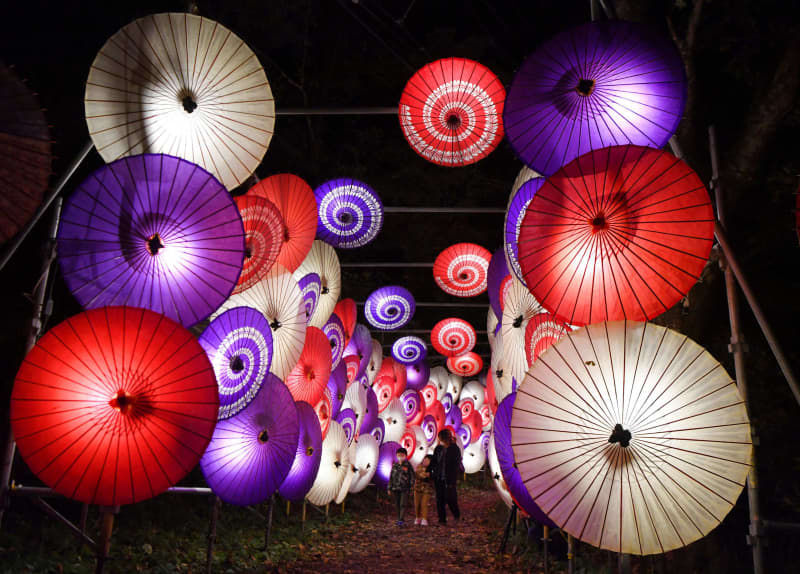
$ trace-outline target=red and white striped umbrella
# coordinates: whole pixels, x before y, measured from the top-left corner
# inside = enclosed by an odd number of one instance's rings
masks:
[[[431,332],[431,342],[435,350],[445,356],[449,357],[461,355],[472,350],[475,346],[477,337],[475,329],[466,321],[458,318],[448,318],[440,321],[436,324]]]
[[[283,244],[284,229],[285,225],[280,212],[274,204],[267,199],[245,195],[236,197],[234,200],[242,218],[245,234],[245,257],[241,274],[233,294],[239,293],[254,285],[266,275],[277,260],[279,254]]]
[[[491,254],[487,249],[472,243],[459,243],[451,246],[440,253],[434,261],[433,272],[434,279],[439,287],[448,294],[461,297],[472,297],[482,293],[487,290],[488,270]]]
[[[462,355],[448,358],[447,363],[448,369],[453,373],[463,376],[470,376],[477,375],[483,367],[483,362],[480,356],[473,352],[469,352]]]

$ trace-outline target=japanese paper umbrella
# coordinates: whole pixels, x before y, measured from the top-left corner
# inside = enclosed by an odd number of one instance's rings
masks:
[[[368,328],[361,324],[356,324],[351,337],[344,350],[343,355],[348,356],[355,355],[358,359],[358,365],[357,374],[365,373],[369,364],[372,352],[372,339]]]
[[[295,402],[299,433],[295,457],[290,469],[278,491],[282,498],[292,501],[299,501],[303,499],[314,481],[320,464],[322,451],[322,436],[317,416],[314,410],[309,404],[302,401]]]
[[[274,375],[268,373],[254,399],[241,411],[232,417],[218,422],[209,445],[200,461],[200,467],[207,482],[214,493],[227,503],[243,506],[260,503],[270,497],[283,482],[290,470],[296,455],[299,433],[297,413],[293,399],[285,385]]]
[[[381,200],[370,186],[357,180],[346,178],[327,181],[313,191],[318,205],[318,217],[317,238],[337,248],[349,249],[363,246],[371,242],[382,228],[383,220],[383,206]]]
[[[511,422],[512,442],[521,477],[534,500],[561,529],[597,547],[633,554],[661,553],[686,545],[702,537],[718,525],[735,504],[745,484],[751,457],[750,427],[745,407],[734,381],[707,351],[680,333],[653,324],[623,321],[593,324],[568,334],[537,360],[518,389]]]
[[[330,376],[327,383],[327,388],[330,394],[331,400],[331,413],[334,418],[341,409],[347,388],[346,368],[342,362],[336,367],[332,368]]]
[[[351,298],[346,298],[337,302],[334,308],[334,312],[341,320],[345,329],[347,340],[351,337],[357,321],[357,307],[354,300]]]
[[[332,314],[322,329],[329,341],[331,353],[331,364],[332,368],[336,368],[340,364],[346,344],[345,340],[346,335],[341,321],[336,314]]]
[[[525,348],[527,363],[530,366],[538,359],[539,355],[558,341],[572,329],[566,324],[557,320],[547,312],[544,312],[533,316],[529,321],[525,331]]]
[[[190,332],[169,318],[145,309],[124,307],[104,307],[77,314],[49,330],[28,354],[20,367],[11,395],[10,421],[21,455],[34,474],[60,494],[86,503],[110,506],[139,502],[159,494],[184,477],[197,464],[211,438],[217,419],[219,400],[213,368],[201,346]]]
[[[448,318],[440,321],[435,325],[431,332],[431,343],[436,351],[447,357],[451,357],[460,355],[470,351],[474,348],[477,338],[475,330],[468,322],[458,318]]]
[[[312,272],[296,278],[303,297],[303,305],[307,323],[311,318],[315,310],[318,303],[322,287],[320,278],[318,274]]]
[[[323,441],[320,465],[315,480],[306,496],[307,500],[313,504],[320,506],[330,503],[337,496],[346,477],[346,473],[351,472],[350,453],[346,436],[341,426],[335,421],[331,421],[327,435]]]
[[[487,293],[491,307],[496,317],[502,316],[504,288],[510,282],[510,272],[506,261],[504,248],[495,251],[492,255],[487,271]]]
[[[369,389],[358,383],[354,383],[347,388],[342,406],[342,410],[350,410],[354,413],[355,421],[354,433],[356,436],[361,432],[361,428],[367,416],[367,409],[372,405],[368,404],[370,400],[368,396]],[[377,419],[377,411],[370,416]]]
[[[472,243],[458,243],[447,248],[436,257],[433,267],[433,274],[435,282],[442,290],[451,295],[462,297],[472,297],[482,293],[487,290],[488,268],[492,253],[480,246]]]
[[[487,461],[489,465],[489,471],[498,494],[506,506],[511,507],[514,502],[504,480],[500,469],[495,446],[494,435],[492,434],[489,444],[487,455]]]
[[[218,22],[187,13],[163,13],[143,17],[125,26],[104,44],[91,66],[85,93],[85,113],[89,131],[96,148],[106,162],[130,155],[151,152],[176,155],[201,165],[216,176],[230,190],[246,180],[260,163],[271,140],[275,120],[273,96],[264,71],[255,55],[243,41]]]
[[[118,160],[93,172],[66,201],[58,233],[58,248],[61,270],[68,288],[85,309],[118,304],[141,307],[161,313],[189,327],[207,317],[234,291],[245,257],[244,227],[236,205],[226,190],[209,172],[187,161],[167,155],[139,155]]]
[[[578,158],[546,181],[529,205],[520,234],[520,262],[527,286],[540,303],[559,320],[578,326],[605,320],[645,320],[661,314],[680,300],[697,281],[708,259],[713,240],[714,218],[709,196],[700,178],[686,163],[667,152],[638,146],[619,146],[595,151]]]
[[[291,273],[276,262],[263,280],[252,287],[236,295],[231,296],[215,313],[214,317],[230,308],[243,306],[257,309],[269,322],[272,330],[273,356],[270,371],[283,380],[295,366],[303,349],[306,335],[306,324],[301,292]]]
[[[474,163],[491,153],[503,138],[502,116],[505,94],[504,86],[489,69],[477,62],[461,58],[446,58],[428,64],[413,75],[404,88],[399,105],[399,117],[402,130],[409,143],[418,154],[429,161],[444,166],[460,166]]]
[[[520,282],[515,279],[508,291],[502,319],[501,335],[502,339],[502,361],[505,377],[510,377],[516,379],[517,383],[521,382],[529,366],[526,353],[526,332],[527,326],[534,316],[544,311],[534,297]]]
[[[406,387],[410,389],[420,390],[428,384],[431,368],[425,360],[421,360],[406,366]]]
[[[379,413],[379,417],[384,423],[384,441],[399,441],[406,429],[406,418],[404,408],[402,402],[397,398],[393,398],[386,407]]]
[[[370,359],[366,371],[369,384],[372,385],[380,370],[383,361],[382,346],[380,342],[373,338],[371,341],[371,348]]]
[[[369,433],[376,426],[379,421],[378,412],[379,412],[377,396],[372,388],[365,388],[366,400],[366,408],[365,406],[363,417],[359,431],[361,433]]]
[[[36,210],[48,185],[52,162],[50,130],[43,111],[35,99],[35,95],[13,70],[0,63],[0,179],[3,183],[3,193],[0,199],[0,245],[8,240],[26,223]]]
[[[405,288],[398,286],[386,286],[375,290],[368,296],[364,306],[364,314],[367,321],[374,327],[381,330],[391,330],[398,329],[404,326],[412,319],[415,309],[415,300],[412,294]]]
[[[352,469],[354,476],[349,488],[349,492],[354,493],[363,491],[369,484],[372,480],[377,468],[380,444],[371,434],[363,434],[356,439],[355,458],[353,462]]]
[[[322,437],[324,439],[327,434],[331,420],[333,420],[332,413],[332,402],[330,390],[326,387],[319,399],[313,407],[316,414]]]
[[[373,477],[373,481],[378,488],[385,489],[388,487],[392,466],[396,461],[396,456],[397,450],[402,446],[397,442],[387,440],[380,445],[379,454],[376,472]]]
[[[483,362],[480,356],[473,352],[469,352],[462,355],[451,357],[447,359],[447,367],[452,373],[456,373],[462,376],[473,376],[478,374],[483,367]]]
[[[536,193],[544,184],[546,180],[542,178],[537,178],[526,182],[511,196],[508,204],[504,222],[504,250],[507,267],[519,281],[525,284],[524,276],[519,261],[519,234],[528,208]],[[504,301],[500,297],[499,302]],[[502,305],[501,312],[498,317],[502,315]]]
[[[227,419],[243,409],[256,396],[269,370],[273,354],[272,333],[268,320],[256,310],[248,307],[235,307],[224,312],[211,321],[198,339],[212,364],[218,385],[220,404],[218,419]]]
[[[405,336],[395,341],[392,346],[392,355],[395,360],[404,365],[410,365],[425,359],[427,355],[427,347],[425,343],[421,338],[414,336]]]
[[[245,235],[245,257],[242,271],[237,284],[233,292],[238,293],[252,286],[263,278],[276,261],[283,243],[283,232],[284,226],[283,219],[276,206],[266,199],[249,196],[238,196],[234,200],[242,218]]]
[[[333,312],[341,291],[341,273],[339,259],[333,247],[324,242],[317,240],[313,244],[308,254],[295,272],[295,276],[302,275],[313,272],[319,275],[321,283],[320,297],[316,307],[312,314],[308,324],[320,328],[327,322]]]
[[[296,364],[286,377],[285,381],[295,401],[304,401],[310,404],[316,404],[326,387],[331,373],[331,361],[330,344],[328,339],[321,329],[309,326],[306,331],[304,346]]]
[[[640,24],[616,20],[590,23],[561,33],[542,45],[526,60],[517,73],[509,90],[504,113],[507,140],[523,162],[547,177],[575,158],[590,151],[611,145],[633,144],[658,148],[663,147],[674,133],[681,118],[686,98],[686,79],[681,58],[673,42],[663,34]]]
[[[283,243],[277,262],[294,272],[306,256],[311,248],[316,233],[317,219],[317,205],[311,187],[300,177],[290,174],[276,174],[262,180],[248,190],[247,195],[266,198],[276,205],[282,216],[285,224]]]

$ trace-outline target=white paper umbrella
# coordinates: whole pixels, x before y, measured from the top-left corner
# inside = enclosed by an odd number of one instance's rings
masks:
[[[305,499],[318,506],[323,506],[333,501],[339,493],[347,474],[351,472],[348,442],[344,431],[337,421],[331,421],[326,437],[323,441],[320,466],[315,480]]]
[[[515,384],[512,378],[511,371],[506,367],[502,332],[499,332],[495,340],[495,348],[491,356],[491,362],[490,366],[492,374],[492,379],[494,386],[495,396],[498,403],[515,389]]]
[[[376,472],[379,452],[379,445],[377,440],[370,434],[366,434],[358,437],[355,442],[355,456],[352,468],[353,478],[349,488],[349,492],[354,493],[361,492],[368,486]]]
[[[504,504],[510,508],[514,503],[513,499],[503,478],[496,451],[494,437],[494,433],[491,434],[487,455],[487,461],[492,480],[497,492]]]
[[[533,316],[544,311],[541,306],[522,283],[513,276],[505,299],[501,330],[503,342],[504,364],[504,370],[508,370],[506,375],[514,378],[519,385],[529,367],[525,347],[525,336],[527,324]]]
[[[301,290],[291,274],[279,264],[275,263],[264,279],[246,290],[231,297],[212,315],[212,319],[229,308],[244,306],[254,308],[263,314],[269,321],[272,329],[273,355],[270,371],[283,381],[297,363],[305,343],[306,323],[305,312]]]
[[[485,447],[480,439],[471,443],[464,449],[462,457],[462,463],[466,474],[473,474],[481,470],[486,460],[486,452]]]
[[[358,382],[354,382],[348,386],[342,406],[342,410],[349,408],[353,410],[356,416],[356,423],[354,431],[354,436],[358,436],[363,422],[368,402],[367,399],[367,391],[365,387]]]
[[[512,189],[509,198],[509,205],[514,195],[524,183],[532,179],[542,177],[539,173],[533,170],[527,166],[523,166],[518,173],[512,185]]]
[[[446,368],[442,366],[436,366],[431,369],[431,373],[429,379],[435,386],[437,394],[437,400],[441,400],[444,395],[448,392],[449,374]]]
[[[295,272],[295,279],[313,272],[320,276],[321,284],[321,290],[317,306],[309,320],[309,325],[322,328],[331,316],[341,291],[341,275],[339,259],[333,247],[320,240],[315,240],[308,254]]]
[[[459,401],[465,398],[473,399],[474,410],[480,410],[484,403],[485,397],[485,390],[483,385],[477,380],[471,380],[464,385],[459,396]]]
[[[335,504],[341,504],[345,499],[349,493],[349,489],[355,477],[352,465],[356,455],[356,444],[352,442],[348,444],[348,455],[347,472],[346,472],[338,493],[334,500]]]
[[[404,409],[402,403],[398,398],[393,398],[389,403],[384,410],[379,413],[379,417],[384,423],[384,442],[399,442],[405,432],[406,426],[406,418]]]
[[[454,399],[460,395],[463,384],[463,380],[461,376],[448,371],[448,382],[447,391]]]
[[[637,554],[662,553],[685,545],[710,533],[733,507],[744,486],[751,457],[750,427],[745,408],[734,381],[707,351],[680,333],[647,322],[596,323],[572,332],[541,355],[519,386],[511,420],[512,444],[519,471],[534,501],[561,529],[590,544],[622,553]]]
[[[369,362],[366,371],[369,384],[373,384],[380,370],[383,361],[382,346],[380,342],[373,338],[371,341],[372,349]]]
[[[408,457],[409,461],[415,469],[419,466],[428,452],[428,443],[424,432],[419,425],[414,425],[406,427],[406,434],[412,433],[414,438],[414,449],[408,453]]]
[[[125,26],[105,43],[92,64],[86,86],[85,111],[89,132],[97,150],[106,162],[141,153],[164,153],[181,157],[203,167],[212,173],[229,189],[233,189],[249,177],[262,160],[272,137],[275,117],[273,96],[264,71],[255,55],[240,38],[219,23],[199,16],[183,13],[163,13],[143,17]]]
[[[489,341],[491,351],[494,351],[495,347],[496,334],[495,331],[498,324],[499,320],[495,314],[493,309],[489,306],[487,314],[487,337]]]

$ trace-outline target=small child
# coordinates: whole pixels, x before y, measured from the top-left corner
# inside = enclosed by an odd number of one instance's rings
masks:
[[[405,509],[407,503],[409,493],[414,485],[415,479],[415,475],[412,465],[406,460],[407,454],[407,450],[401,447],[396,452],[397,462],[393,464],[391,471],[389,485],[388,489],[394,496],[397,509],[397,525],[401,527],[404,523]]]
[[[425,457],[416,470],[416,479],[414,487],[415,524],[428,525],[427,517],[428,511],[428,506],[432,491],[433,490],[429,466],[434,457],[430,454]]]

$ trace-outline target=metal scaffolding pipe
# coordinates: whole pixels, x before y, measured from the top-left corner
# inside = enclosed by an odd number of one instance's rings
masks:
[[[342,262],[340,265],[341,268],[432,268],[434,263],[418,262],[410,262],[406,263],[396,262]]]
[[[402,206],[384,206],[384,213],[408,213],[431,214],[478,214],[482,215],[489,214],[505,214],[507,210],[505,208],[491,207],[450,207]]]
[[[279,117],[284,116],[363,116],[386,115],[398,115],[398,106],[391,107],[356,107],[348,108],[344,107],[302,108],[276,108],[275,115]]]
[[[377,334],[396,334],[400,333],[409,334],[429,334],[431,331],[431,329],[397,329],[389,331],[385,331],[372,329],[371,332]],[[477,330],[476,333],[478,335],[486,335],[488,331],[484,330]]]
[[[415,307],[444,308],[477,308],[488,309],[489,304],[473,303],[442,302],[441,302],[415,302]],[[356,306],[364,306],[365,302],[363,301],[356,301]]]
[[[48,487],[30,486],[13,486],[9,489],[9,493],[13,495],[41,497],[63,497],[63,495]],[[213,494],[212,489],[205,487],[170,487],[165,492],[171,494],[202,495],[207,496]]]

